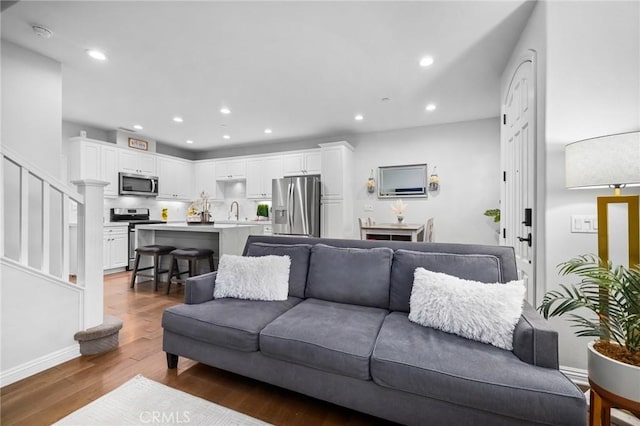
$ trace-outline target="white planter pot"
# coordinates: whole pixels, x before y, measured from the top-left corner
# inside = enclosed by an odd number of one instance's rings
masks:
[[[594,342],[588,343],[588,371],[589,379],[604,389],[616,395],[636,402],[640,402],[640,368],[632,365],[620,362],[608,357],[604,356],[594,349]]]

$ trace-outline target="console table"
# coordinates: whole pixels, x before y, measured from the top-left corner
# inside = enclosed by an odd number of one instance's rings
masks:
[[[408,241],[418,242],[423,240],[425,224],[399,224],[385,223],[387,224],[365,225],[361,226],[361,239],[374,240],[385,240]]]

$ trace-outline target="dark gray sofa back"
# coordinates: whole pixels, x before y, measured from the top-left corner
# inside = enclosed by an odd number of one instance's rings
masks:
[[[394,241],[380,241],[312,238],[293,236],[283,236],[253,235],[248,237],[244,252],[245,256],[251,243],[284,244],[302,244],[311,245],[322,244],[335,247],[368,249],[378,247],[387,247],[395,251],[393,264],[389,278],[390,282],[389,309],[408,312],[409,299],[413,282],[413,269],[409,278],[401,278],[408,271],[402,268],[411,268],[410,262],[411,256],[400,253],[400,264],[395,261],[399,250],[405,250],[436,255],[422,259],[426,264],[420,266],[464,278],[480,281],[506,282],[518,279],[514,252],[513,247],[466,244],[432,243],[418,243]],[[471,255],[471,258],[460,258],[449,256],[441,256],[442,254],[459,255]],[[360,273],[355,268],[353,274]],[[305,297],[313,297],[307,293]]]
[[[245,249],[245,255],[257,257],[271,255],[275,255],[279,256],[288,255],[291,260],[289,279],[289,295],[300,298],[304,298],[308,272],[310,252],[312,246],[308,244],[282,244],[258,242],[248,243]]]
[[[394,254],[393,264],[391,273],[390,300],[389,310],[409,312],[410,308],[410,299],[414,277],[414,272],[417,267],[422,267],[426,270],[443,273],[465,279],[488,283],[503,282],[500,260],[497,256],[490,254],[466,254],[422,252],[413,250],[397,249]]]
[[[323,244],[317,244],[312,247],[305,296],[313,298],[336,302],[353,304],[387,309],[389,305],[389,296],[390,274],[393,255],[393,250],[384,247],[370,248],[336,247]]]

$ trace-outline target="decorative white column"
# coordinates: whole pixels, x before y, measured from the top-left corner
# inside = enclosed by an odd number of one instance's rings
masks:
[[[84,204],[78,204],[78,255],[77,284],[85,288],[84,297],[84,330],[103,324],[103,224],[104,188],[109,182],[91,179],[75,180],[71,183],[77,185],[79,193],[84,196]]]

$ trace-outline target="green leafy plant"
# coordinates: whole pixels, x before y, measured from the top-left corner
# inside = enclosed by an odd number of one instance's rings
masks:
[[[611,262],[604,263],[596,255],[584,255],[559,264],[559,272],[562,276],[575,275],[582,279],[580,283],[573,285],[560,285],[561,290],[547,292],[538,310],[545,318],[568,315],[568,319],[577,330],[575,334],[579,336],[595,336],[604,341],[613,341],[626,351],[631,359],[637,360],[640,356],[640,267],[627,268],[623,266],[612,267]],[[585,308],[595,314],[595,318],[572,312]],[[633,363],[622,359],[618,359],[624,362]]]
[[[269,215],[269,208],[268,204],[258,204],[257,207],[257,216],[266,217],[270,216]]]
[[[486,210],[484,213],[485,216],[492,217],[494,222],[496,223],[500,222],[500,209],[488,209],[490,210]]]

